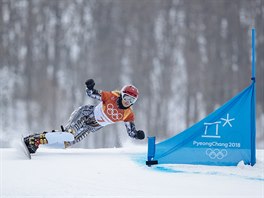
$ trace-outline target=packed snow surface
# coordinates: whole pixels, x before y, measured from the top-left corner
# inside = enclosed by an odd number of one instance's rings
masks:
[[[264,150],[257,150],[257,164],[253,167],[244,165],[242,162],[236,167],[227,167],[188,165],[160,165],[149,167],[145,166],[146,154],[146,146],[143,147],[133,146],[125,148],[101,149],[60,149],[40,148],[36,154],[32,156],[31,160],[26,159],[23,154],[15,149],[5,148],[0,149],[1,153],[1,198],[38,198],[42,197],[49,198],[66,198],[105,197],[110,198],[115,197],[122,198],[131,197],[135,198],[139,197],[164,198],[168,197],[191,198],[259,198],[264,198]]]

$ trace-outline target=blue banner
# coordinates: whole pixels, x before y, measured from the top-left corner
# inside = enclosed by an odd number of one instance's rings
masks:
[[[237,165],[240,161],[244,161],[244,163],[254,165],[255,163],[255,142],[254,138],[255,130],[255,121],[252,117],[255,113],[254,105],[255,91],[254,80],[251,85],[245,89],[218,109],[196,124],[175,136],[160,143],[156,144],[155,151],[152,151],[151,161],[156,161],[160,164],[173,164],[177,163],[182,164],[194,164],[217,165]]]

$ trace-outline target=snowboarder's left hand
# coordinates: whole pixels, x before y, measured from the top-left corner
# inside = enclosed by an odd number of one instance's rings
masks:
[[[145,135],[144,131],[140,130],[137,130],[136,133],[135,138],[138,139],[143,140],[145,137]]]

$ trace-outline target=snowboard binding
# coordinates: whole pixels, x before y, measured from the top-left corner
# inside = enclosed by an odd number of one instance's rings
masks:
[[[24,141],[30,153],[31,154],[35,153],[39,147],[40,144],[47,144],[48,142],[45,136],[45,134],[48,132],[43,132],[43,133],[31,135],[24,138]]]

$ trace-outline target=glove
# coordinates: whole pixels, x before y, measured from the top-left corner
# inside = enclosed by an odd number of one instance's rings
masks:
[[[144,131],[140,130],[137,130],[136,133],[135,138],[138,139],[143,140],[145,137],[145,135]]]
[[[95,85],[95,83],[93,79],[90,79],[86,81],[85,84],[88,90],[93,90]]]

